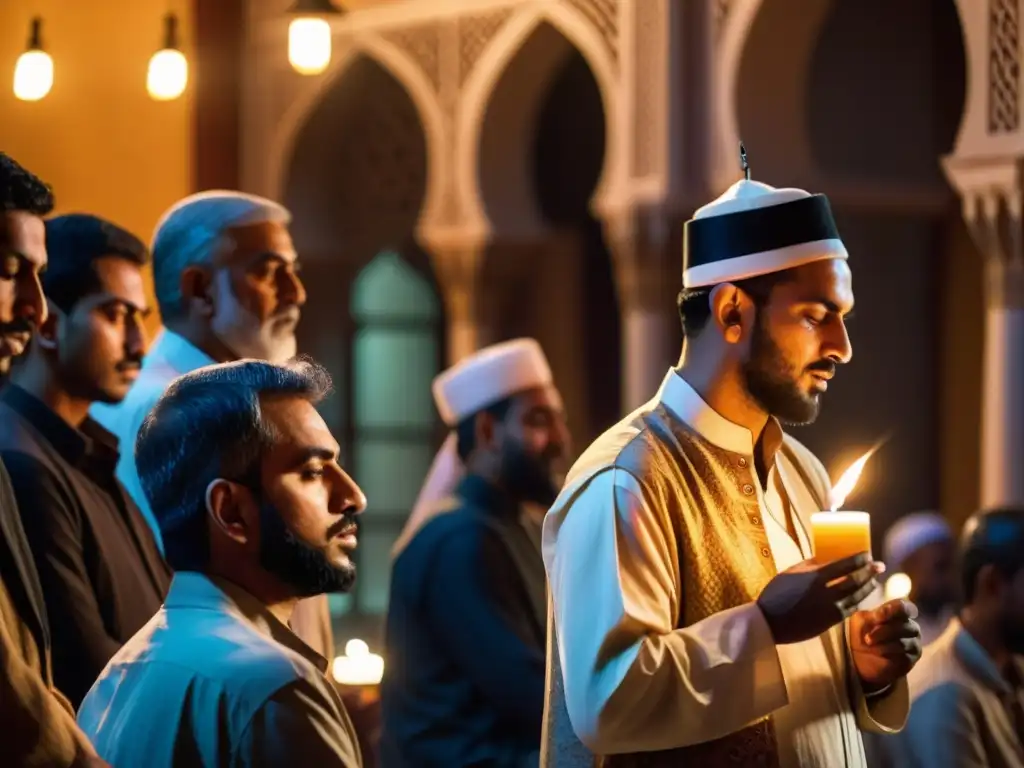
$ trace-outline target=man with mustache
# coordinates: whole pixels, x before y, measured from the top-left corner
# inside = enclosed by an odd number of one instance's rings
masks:
[[[553,605],[545,763],[563,768],[592,765],[597,754],[610,766],[867,766],[860,729],[892,732],[902,727],[909,709],[905,675],[921,654],[914,606],[894,600],[871,611],[857,611],[881,569],[866,552],[835,562],[815,562],[808,515],[828,507],[829,477],[812,453],[783,432],[781,425],[812,422],[830,377],[853,353],[844,321],[854,304],[850,267],[825,196],[743,180],[696,213],[685,226],[683,288],[679,304],[685,339],[681,360],[652,400],[600,437],[579,459],[544,522],[543,548]]]
[[[0,730],[3,734],[1,763],[18,766],[105,766],[83,733],[75,725],[73,708],[53,685],[50,658],[50,629],[39,580],[10,485],[10,476],[0,461]],[[47,263],[43,217],[53,209],[53,196],[48,186],[8,156],[0,152],[0,358],[9,359],[23,353],[34,329],[47,320],[47,309],[39,278]]]
[[[161,218],[154,232],[152,250],[155,295],[164,329],[147,353],[138,380],[120,404],[94,404],[91,414],[125,446],[133,446],[144,419],[174,378],[203,366],[247,357],[281,363],[296,355],[295,332],[306,295],[299,273],[299,260],[288,230],[290,211],[273,201],[239,192],[211,191],[191,195],[172,206]],[[332,659],[335,651],[326,596],[303,602],[293,614],[293,629],[318,652]],[[132,450],[122,450],[116,473],[150,523],[160,545],[160,533],[143,492]]]
[[[149,310],[141,272],[149,254],[137,237],[111,223],[92,215],[72,214],[51,219],[45,224],[49,265],[41,280],[49,306],[48,316],[35,333],[30,348],[14,370],[10,384],[0,394],[0,455],[7,467],[40,579],[53,641],[54,682],[76,707],[112,655],[158,611],[171,577],[145,520],[114,475],[119,453],[116,438],[87,416],[93,402],[115,403],[123,399],[138,374],[145,347],[144,319]]]
[[[1018,768],[1024,764],[1024,507],[1003,507],[975,514],[964,526],[959,545],[959,574],[963,601],[957,618],[951,620],[945,632],[929,647],[921,663],[910,676],[913,704],[906,730],[898,736],[895,765],[908,768]]]
[[[367,503],[361,491],[339,464],[339,447],[315,407],[331,389],[328,372],[309,361],[282,364],[247,360],[201,368],[176,380],[150,413],[140,433],[135,455],[140,478],[162,532],[166,556],[175,573],[163,609],[116,654],[79,709],[79,723],[111,765],[168,768],[176,766],[361,766],[358,742],[337,690],[327,676],[329,662],[289,630],[290,615],[301,598],[351,590],[355,576],[356,517]]]
[[[556,496],[570,443],[560,398],[541,347],[533,339],[518,339],[483,349],[441,374],[434,382],[434,397],[443,420],[453,432],[439,455],[396,549],[385,637],[388,663],[382,687],[382,763],[392,768],[431,766],[537,766],[543,712],[546,594],[543,563],[525,505],[548,506]]]

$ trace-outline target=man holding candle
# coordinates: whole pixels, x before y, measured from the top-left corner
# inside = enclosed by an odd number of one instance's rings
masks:
[[[544,523],[544,554],[553,605],[545,760],[560,768],[591,765],[595,754],[606,756],[606,765],[866,766],[861,729],[891,732],[903,727],[910,701],[904,677],[921,653],[914,606],[899,600],[859,613],[855,606],[872,591],[880,567],[863,551],[832,562],[815,562],[808,518],[830,507],[828,475],[812,454],[783,432],[780,422],[803,424],[815,419],[829,380],[852,353],[844,322],[854,302],[846,250],[838,234],[826,198],[795,189],[777,189],[745,179],[686,223],[683,290],[679,305],[686,341],[679,367],[670,371],[655,398],[598,439],[579,459]]]

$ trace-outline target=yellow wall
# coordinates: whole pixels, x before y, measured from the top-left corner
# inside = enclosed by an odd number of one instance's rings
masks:
[[[99,214],[130,230],[148,243],[160,212],[191,190],[191,86],[177,101],[160,103],[151,100],[144,88],[149,57],[162,43],[162,17],[169,9],[179,14],[182,45],[189,56],[191,1],[182,0],[23,0],[0,3],[0,148],[53,185],[59,213],[75,211]],[[32,103],[17,101],[12,92],[14,64],[26,45],[32,13],[43,15],[43,46],[54,59],[54,87],[45,99]]]

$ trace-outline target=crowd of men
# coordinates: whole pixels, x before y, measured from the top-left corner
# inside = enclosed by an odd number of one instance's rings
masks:
[[[316,409],[332,386],[326,370],[297,353],[295,332],[306,296],[285,208],[269,200],[228,190],[196,194],[177,203],[159,220],[150,245],[113,223],[89,214],[54,215],[50,187],[0,153],[0,360],[13,361],[0,400],[0,763],[16,766],[382,766],[389,768],[496,766],[1024,766],[1024,509],[985,510],[971,518],[959,539],[937,515],[908,515],[889,532],[884,566],[865,552],[834,562],[815,561],[808,518],[827,503],[830,481],[819,461],[781,426],[814,420],[830,379],[853,354],[844,319],[855,304],[849,258],[824,196],[742,180],[687,221],[679,309],[685,337],[683,354],[651,401],[610,428],[570,466],[571,443],[558,390],[540,345],[522,338],[485,348],[447,370],[433,384],[438,413],[451,430],[392,554],[381,743],[367,755],[327,667],[334,653],[326,595],[352,589],[363,493],[343,465],[338,443]],[[911,599],[873,600],[886,566],[911,575]],[[150,346],[145,266],[151,265],[163,331]]]

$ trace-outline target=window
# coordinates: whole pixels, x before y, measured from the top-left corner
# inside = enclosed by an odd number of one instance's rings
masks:
[[[397,253],[384,251],[374,258],[353,281],[350,309],[354,325],[350,359],[348,435],[352,473],[368,497],[368,507],[361,521],[360,546],[356,556],[360,574],[353,595],[331,597],[333,615],[351,613],[369,618],[386,612],[391,562],[390,551],[406,520],[431,463],[437,445],[438,423],[430,385],[440,369],[441,353],[439,346],[441,315],[437,296],[430,282]]]

